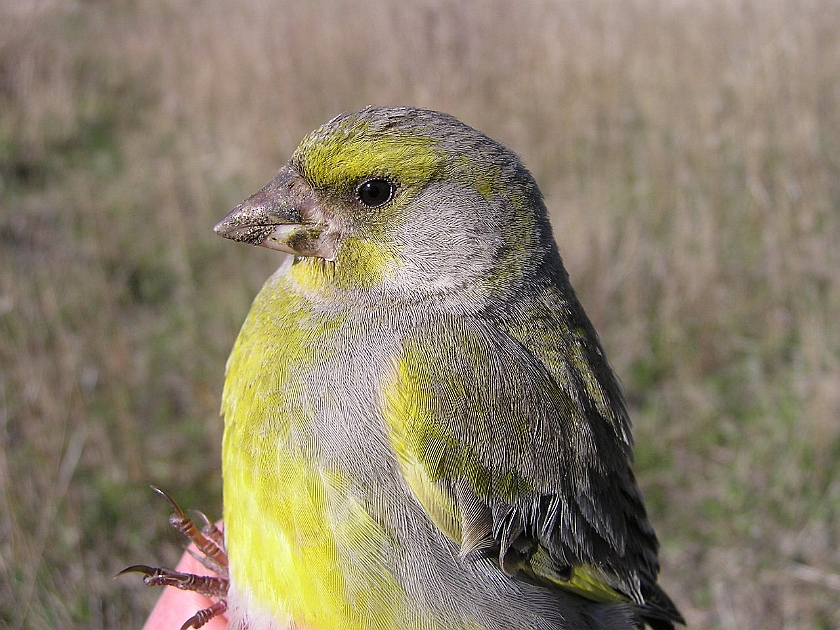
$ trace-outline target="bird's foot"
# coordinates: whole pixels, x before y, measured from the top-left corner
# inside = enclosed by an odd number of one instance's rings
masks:
[[[223,614],[227,610],[228,572],[228,562],[222,531],[202,513],[198,512],[203,522],[200,529],[184,512],[170,496],[158,488],[151,486],[154,490],[164,497],[173,509],[173,513],[169,519],[170,524],[187,537],[198,551],[187,550],[209,570],[218,575],[213,576],[185,573],[171,569],[151,567],[146,565],[134,565],[121,571],[117,576],[129,573],[140,573],[144,575],[144,583],[151,586],[170,586],[183,590],[195,592],[208,598],[216,600],[212,605],[198,611],[183,624],[179,630],[196,629],[200,628],[213,618]]]

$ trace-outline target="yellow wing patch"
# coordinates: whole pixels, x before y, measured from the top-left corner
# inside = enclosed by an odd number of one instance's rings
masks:
[[[596,568],[588,565],[580,565],[571,568],[570,573],[560,574],[546,551],[541,548],[526,561],[525,571],[536,579],[576,593],[590,600],[603,603],[616,603],[629,600],[628,598],[608,585],[600,571]]]

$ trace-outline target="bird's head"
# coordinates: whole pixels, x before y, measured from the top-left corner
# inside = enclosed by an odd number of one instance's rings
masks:
[[[244,201],[215,226],[216,233],[231,239],[287,252],[297,257],[291,273],[308,289],[333,295],[387,295],[398,301],[434,300],[440,304],[480,304],[520,286],[555,248],[541,195],[534,181],[517,156],[503,146],[448,115],[428,110],[399,107],[370,108],[337,117],[307,136],[271,183]]]

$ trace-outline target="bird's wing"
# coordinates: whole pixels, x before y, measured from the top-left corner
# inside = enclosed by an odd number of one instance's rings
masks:
[[[549,360],[538,358],[527,346],[497,326],[476,318],[453,318],[448,321],[417,326],[405,340],[391,380],[384,389],[384,413],[391,443],[409,487],[436,525],[461,546],[462,556],[477,553],[498,554],[501,570],[577,592],[599,602],[631,600],[643,605],[661,591],[655,583],[658,571],[657,544],[629,465],[630,444],[622,402],[598,399],[607,393],[572,350],[565,349]]]

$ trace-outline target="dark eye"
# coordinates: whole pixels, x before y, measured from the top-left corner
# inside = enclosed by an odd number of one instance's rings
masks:
[[[358,199],[366,206],[373,208],[383,205],[392,199],[395,191],[395,185],[384,179],[371,179],[361,184],[357,190]]]

